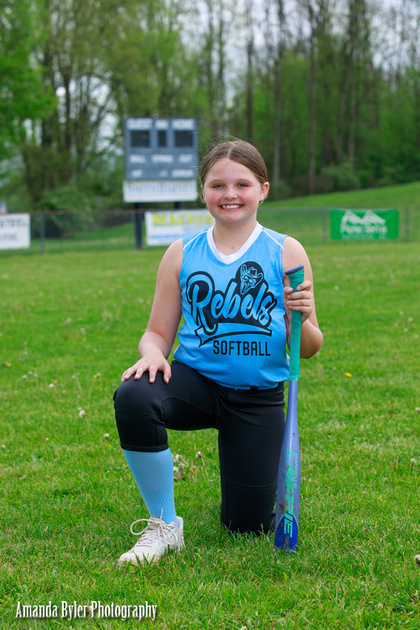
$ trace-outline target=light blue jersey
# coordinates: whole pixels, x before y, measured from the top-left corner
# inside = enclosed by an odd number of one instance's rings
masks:
[[[180,344],[174,355],[176,360],[193,368],[205,376],[226,387],[247,388],[254,386],[262,388],[271,388],[288,379],[289,370],[286,348],[285,310],[283,300],[283,277],[282,254],[285,236],[258,225],[238,252],[230,256],[224,256],[215,247],[212,234],[214,227],[195,235],[185,237],[183,241],[183,259],[180,275],[184,323],[178,335]]]

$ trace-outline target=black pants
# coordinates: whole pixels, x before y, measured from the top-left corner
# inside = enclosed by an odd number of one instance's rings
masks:
[[[167,428],[175,430],[194,430],[212,428],[218,429],[218,438],[222,501],[221,506],[221,522],[234,531],[247,532],[269,531],[274,525],[278,462],[284,428],[284,393],[283,382],[276,388],[268,390],[236,390],[218,385],[183,364],[173,362],[172,367],[172,377],[167,385],[159,372],[154,383],[150,385],[147,372],[137,381],[133,377],[121,384],[114,395],[116,420],[122,448],[126,450],[157,452],[168,448]]]

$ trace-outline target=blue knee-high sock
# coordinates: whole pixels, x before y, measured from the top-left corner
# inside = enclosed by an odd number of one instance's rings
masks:
[[[123,450],[127,462],[148,510],[151,516],[161,518],[167,523],[176,522],[176,515],[174,501],[173,476],[173,465],[172,454],[169,448],[165,450],[157,452],[144,452]]]

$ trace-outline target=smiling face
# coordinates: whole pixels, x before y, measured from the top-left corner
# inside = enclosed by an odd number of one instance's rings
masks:
[[[229,224],[241,224],[251,221],[256,221],[256,215],[259,204],[266,198],[269,188],[268,182],[261,183],[250,169],[243,165],[228,158],[222,158],[213,164],[207,173],[202,189],[202,193],[210,214],[217,220]]]

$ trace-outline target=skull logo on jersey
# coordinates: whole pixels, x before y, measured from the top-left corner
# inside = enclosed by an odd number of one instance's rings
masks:
[[[258,273],[257,269],[254,267],[247,267],[247,264],[243,264],[240,268],[240,294],[243,295],[248,292],[248,291],[257,287],[264,277],[262,272]]]

